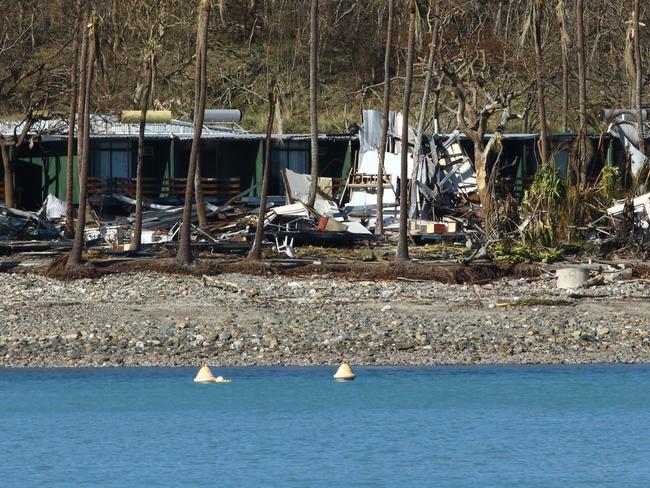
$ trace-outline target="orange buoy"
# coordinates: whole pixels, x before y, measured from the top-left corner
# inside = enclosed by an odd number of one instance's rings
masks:
[[[213,383],[217,380],[212,373],[211,369],[207,365],[200,368],[194,379],[194,383]]]

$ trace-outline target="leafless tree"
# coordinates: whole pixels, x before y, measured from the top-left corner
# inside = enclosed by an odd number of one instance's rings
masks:
[[[77,104],[77,154],[78,168],[81,164],[84,140],[83,136],[86,124],[88,120],[85,113],[86,106],[85,101],[85,94],[88,74],[87,65],[89,45],[89,35],[88,24],[90,20],[90,0],[83,0],[83,5],[81,38],[82,40],[79,55],[79,72]],[[78,173],[79,187],[81,184],[81,172],[80,167]],[[68,178],[72,177],[73,172],[69,173]]]
[[[24,120],[14,126],[13,135],[11,139],[7,139],[0,133],[0,150],[2,159],[4,174],[5,204],[5,208],[16,208],[15,191],[15,162],[17,149],[24,144],[31,129],[38,120],[34,115],[31,108]],[[14,148],[10,157],[8,147]],[[20,127],[20,132],[17,131]]]
[[[194,179],[199,155],[205,108],[206,67],[203,56],[197,56],[196,62],[195,85],[195,101],[193,126],[194,130],[189,162],[184,205],[183,218],[180,233],[180,241],[176,259],[177,264],[181,266],[187,266],[192,263],[191,240],[192,212],[192,204],[194,185]],[[197,45],[207,45],[208,21],[210,10],[210,0],[200,0],[199,20],[197,28]]]
[[[387,0],[388,16],[386,30],[386,41],[384,53],[384,87],[382,111],[382,125],[379,148],[378,147],[379,162],[377,172],[377,200],[375,234],[379,235],[383,234],[383,208],[384,186],[384,167],[390,109],[391,67],[391,58],[393,27],[394,5],[394,0]]]
[[[269,104],[269,112],[266,132],[264,165],[260,203],[257,226],[254,241],[249,256],[251,259],[258,260],[262,259],[262,244],[264,237],[264,226],[266,211],[268,192],[268,186],[270,175],[270,154],[272,141],[271,136],[273,128],[275,109],[275,97],[272,87],[268,94]]]
[[[584,30],[584,9],[583,0],[576,0],[575,8],[576,22],[576,39],[578,66],[579,108],[579,126],[577,142],[578,180],[578,186],[583,192],[586,188],[587,182],[588,161],[587,148],[587,111],[586,74],[585,53]]]
[[[197,213],[200,228],[207,228],[207,219],[202,184],[202,162],[199,148],[196,165],[196,170],[194,178],[195,192],[195,197]],[[201,21],[205,24],[206,34],[201,43],[197,43],[196,57],[200,59],[203,66],[203,70],[206,74],[201,83],[200,92],[205,94],[207,89],[207,51],[208,47],[207,42],[207,36],[209,21],[209,16],[205,16]]]
[[[446,64],[442,66],[443,75],[451,82],[448,88],[452,91],[457,105],[455,109],[445,104],[445,111],[455,113],[457,127],[470,138],[474,147],[474,157],[473,162],[476,175],[479,198],[488,218],[493,208],[493,196],[489,183],[489,170],[488,166],[500,144],[501,136],[504,132],[509,121],[521,116],[512,113],[512,102],[527,90],[512,87],[512,80],[504,81],[503,85],[495,88],[495,92],[488,91],[485,78],[491,76],[488,67],[480,58],[480,52],[470,59],[460,57],[456,65]],[[501,112],[501,118],[487,144],[485,140],[491,117]]]
[[[146,56],[145,61],[145,81],[144,90],[142,95],[140,119],[139,122],[139,131],[136,167],[136,188],[135,223],[130,248],[131,251],[138,251],[141,249],[142,237],[142,206],[143,192],[142,175],[144,152],[146,122],[147,114],[153,81],[153,71],[154,57],[153,46],[150,46],[149,51]]]
[[[434,64],[438,47],[439,13],[439,0],[430,0],[429,11],[433,18],[433,25],[431,29],[431,39],[426,69],[425,79],[418,120],[415,136],[415,141],[413,153],[413,168],[412,173],[410,217],[415,218],[417,211],[417,175],[419,171],[421,147],[421,143],[423,135],[426,129],[427,111],[431,95]]]
[[[311,151],[311,181],[308,198],[308,206],[313,207],[315,202],[318,185],[319,168],[318,159],[318,61],[319,39],[319,0],[311,0],[310,19],[310,56],[309,60],[310,72],[310,82],[309,86],[310,98]]]
[[[636,87],[635,92],[635,101],[637,113],[638,134],[639,142],[639,149],[641,153],[645,154],[645,137],[643,129],[643,115],[642,102],[643,82],[642,61],[640,45],[640,32],[639,28],[640,22],[640,0],[634,0],[634,20],[633,24],[634,34],[634,49],[635,71],[635,82]]]
[[[14,168],[10,157],[8,148],[10,143],[5,141],[4,137],[0,135],[0,148],[3,166],[4,201],[5,208],[14,208],[16,205],[14,193]]]
[[[541,160],[545,164],[549,162],[549,144],[547,130],[545,83],[543,72],[544,66],[544,61],[542,47],[543,0],[531,0],[532,31],[535,56],[535,62],[536,88],[540,127],[540,131],[539,148]]]
[[[88,165],[90,149],[90,106],[94,69],[96,46],[96,19],[93,11],[90,17],[90,21],[86,26],[88,34],[83,36],[87,39],[87,58],[83,64],[85,73],[84,80],[84,92],[81,98],[84,107],[82,112],[83,116],[82,153],[79,162],[80,189],[79,196],[79,209],[77,219],[77,224],[72,248],[67,260],[66,269],[72,270],[82,264],[82,253],[84,245],[84,235],[88,202],[87,193]]]
[[[405,85],[403,99],[401,140],[400,192],[400,220],[398,244],[396,258],[400,261],[404,261],[409,259],[408,241],[408,158],[409,140],[408,142],[410,101],[412,86],[413,68],[415,53],[415,34],[416,12],[417,6],[415,0],[410,0],[409,10],[408,45],[406,68]]]
[[[14,208],[16,205],[14,193],[14,168],[10,156],[8,146],[9,148],[10,143],[5,141],[4,136],[0,136],[0,151],[2,159],[3,167],[4,200],[5,207],[10,208]]]
[[[569,52],[570,42],[569,33],[567,25],[567,17],[565,0],[558,0],[556,8],[556,13],[560,34],[559,39],[561,51],[562,71],[562,98],[561,115],[562,131],[567,132],[568,128],[569,96]]]
[[[70,68],[70,103],[67,146],[66,171],[66,209],[65,232],[66,237],[71,238],[74,236],[74,229],[73,184],[76,124],[79,75],[79,38],[84,30],[82,23],[82,15],[84,0],[76,0],[73,48],[73,56]]]

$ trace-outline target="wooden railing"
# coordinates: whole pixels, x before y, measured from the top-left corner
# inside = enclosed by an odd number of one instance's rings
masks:
[[[110,195],[116,193],[123,194],[135,198],[136,186],[136,179],[116,178],[102,178],[88,177],[88,195]],[[180,197],[184,196],[187,180],[183,178],[154,178],[148,177],[142,179],[144,197],[154,198],[162,196]],[[201,182],[204,196],[208,197],[233,196],[241,192],[241,185],[239,176],[234,178],[202,178]]]

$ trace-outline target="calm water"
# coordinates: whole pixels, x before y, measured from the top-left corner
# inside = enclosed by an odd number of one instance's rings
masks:
[[[230,368],[213,370],[234,380],[232,384],[193,385],[191,369],[0,370],[0,487],[138,487],[209,486],[230,487],[344,486],[545,487],[650,487],[650,366],[586,366],[582,367],[450,367],[428,368],[357,368],[358,380],[344,385],[331,380],[332,368]]]

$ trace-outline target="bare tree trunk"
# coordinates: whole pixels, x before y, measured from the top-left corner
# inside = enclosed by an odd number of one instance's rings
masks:
[[[635,36],[635,9],[632,9],[625,36],[625,44],[622,55],[623,62],[626,74],[628,78],[629,82],[628,90],[629,94],[629,107],[636,107],[636,63],[635,44],[634,40]]]
[[[186,185],[183,218],[180,233],[180,241],[176,261],[180,266],[186,266],[192,263],[191,243],[192,205],[194,182],[194,176],[196,172],[197,162],[200,150],[200,143],[203,125],[205,108],[205,93],[202,89],[206,75],[206,68],[200,56],[196,58],[195,87],[194,131],[187,176]],[[200,20],[197,32],[197,43],[207,42],[207,32],[210,4],[210,0],[201,0],[201,11],[198,19],[204,18],[205,22]]]
[[[438,27],[439,25],[437,3],[436,5],[435,16],[426,71],[423,93],[416,132],[416,136],[413,153],[413,165],[410,196],[411,200],[409,214],[410,218],[415,218],[417,214],[417,177],[419,170],[420,162],[421,140],[425,129],[426,115],[431,93],[431,83],[437,46]]]
[[[405,84],[403,100],[403,113],[401,139],[401,157],[400,180],[400,217],[399,236],[397,252],[397,260],[403,261],[409,259],[408,241],[408,212],[407,208],[408,204],[408,146],[408,127],[414,58],[415,36],[415,1],[412,0],[410,5],[408,47]]]
[[[14,169],[9,155],[8,146],[5,144],[0,135],[0,149],[2,156],[4,175],[4,202],[6,208],[15,208],[14,187]]]
[[[378,149],[379,161],[377,172],[377,200],[375,234],[379,235],[383,234],[383,225],[384,167],[390,109],[390,87],[391,83],[390,72],[390,61],[392,44],[394,5],[394,0],[388,0],[388,10],[387,31],[384,61],[384,90],[382,112],[382,130],[380,138],[380,144]]]
[[[568,132],[568,123],[569,101],[569,78],[568,57],[564,52],[562,55],[562,128],[563,132]]]
[[[146,78],[144,90],[141,103],[141,111],[139,125],[138,147],[136,167],[136,188],[135,223],[130,248],[131,251],[138,251],[141,249],[142,235],[142,200],[143,196],[142,179],[142,174],[144,151],[145,137],[146,119],[149,101],[151,94],[151,88],[153,80],[153,67],[154,55],[151,51],[147,56],[146,61]]]
[[[194,180],[195,190],[195,198],[198,221],[199,221],[199,227],[203,229],[207,228],[207,218],[204,200],[202,185],[202,161],[200,153],[197,158],[197,162]]]
[[[583,19],[584,13],[583,0],[576,0],[576,36],[578,63],[579,103],[579,120],[578,143],[578,156],[579,170],[578,185],[581,190],[585,190],[587,183],[587,167],[588,163],[587,158],[587,140],[586,75],[584,35],[584,23]]]
[[[91,16],[91,24],[87,27],[88,33],[87,38],[88,49],[87,60],[84,64],[86,74],[83,98],[84,110],[82,153],[79,163],[80,182],[79,203],[79,208],[75,233],[72,249],[68,258],[66,268],[72,268],[81,265],[86,217],[88,164],[90,148],[89,140],[90,126],[90,103],[92,88],[94,64],[95,52],[95,18],[94,13]]]
[[[70,80],[71,84],[70,89],[70,104],[67,146],[66,173],[66,207],[65,236],[71,239],[74,235],[73,215],[74,211],[73,198],[74,192],[74,183],[73,176],[74,170],[75,138],[77,107],[79,72],[79,38],[84,29],[81,24],[83,0],[77,0],[76,5],[76,10],[75,31],[73,43],[73,58],[71,66]]]
[[[310,25],[310,111],[311,133],[311,181],[308,198],[308,206],[313,207],[315,202],[318,185],[319,168],[318,159],[318,62],[319,32],[318,27],[319,21],[318,17],[319,13],[319,0],[311,0]]]
[[[82,42],[79,57],[79,75],[78,86],[77,109],[77,161],[79,186],[81,182],[81,175],[79,169],[81,162],[83,147],[83,140],[84,126],[86,122],[86,117],[84,112],[85,106],[85,92],[87,76],[88,42],[89,5],[89,0],[83,0],[82,29]]]
[[[560,36],[562,60],[562,128],[563,132],[568,132],[569,91],[569,69],[568,65],[569,61],[568,50],[569,45],[568,32],[566,25],[566,6],[563,0],[559,0],[556,11],[560,30]]]
[[[640,20],[640,0],[635,0],[634,7],[634,22],[633,26],[634,32],[634,45],[635,73],[636,77],[635,82],[636,86],[635,93],[635,101],[637,113],[638,132],[639,142],[639,149],[641,153],[645,154],[645,137],[643,129],[643,121],[642,116],[643,112],[642,107],[643,78],[641,53],[640,46],[640,32],[639,28]]]
[[[207,219],[202,186],[202,162],[199,149],[199,153],[197,156],[197,163],[194,181],[195,187],[195,198],[199,227],[203,229],[207,227]],[[197,43],[197,58],[200,58],[202,65],[202,70],[206,74],[201,81],[200,91],[203,95],[204,99],[207,88],[207,33],[205,37],[200,43]],[[205,25],[206,34],[209,24],[209,19],[206,15],[202,20]]]
[[[484,210],[486,218],[485,219],[488,223],[488,218],[491,214],[493,209],[493,196],[490,187],[487,166],[487,157],[488,155],[475,140],[474,145],[474,161],[476,173],[477,187],[479,195],[479,199]]]
[[[540,134],[539,147],[542,164],[547,164],[549,161],[549,149],[546,112],[545,95],[545,81],[542,74],[543,66],[542,40],[541,35],[543,8],[542,0],[533,0],[533,36],[535,55],[536,88],[540,123]]]
[[[269,90],[269,111],[266,135],[264,165],[260,203],[260,207],[255,237],[249,256],[252,260],[262,260],[262,242],[264,238],[264,225],[266,210],[268,191],[268,186],[270,174],[270,161],[271,137],[274,119],[275,101],[273,89]]]

